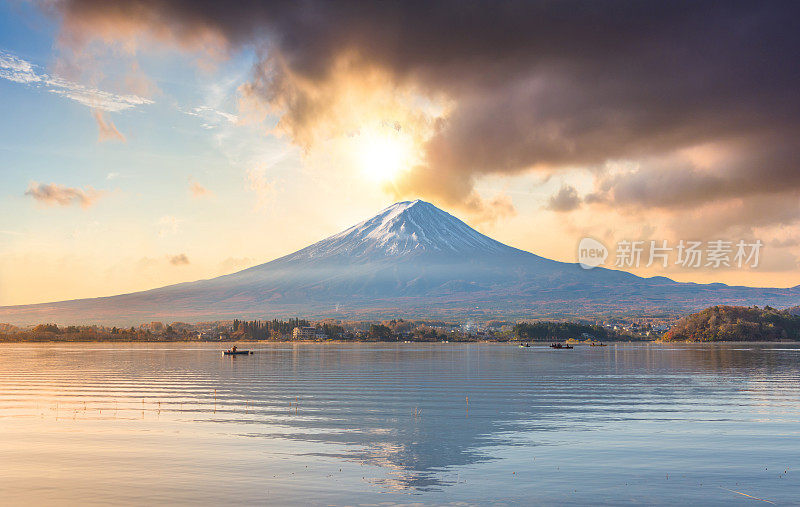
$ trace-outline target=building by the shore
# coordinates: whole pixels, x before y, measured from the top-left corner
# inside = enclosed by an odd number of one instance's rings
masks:
[[[327,339],[327,336],[322,329],[318,329],[314,327],[307,327],[295,327],[292,335],[294,340],[322,340]]]

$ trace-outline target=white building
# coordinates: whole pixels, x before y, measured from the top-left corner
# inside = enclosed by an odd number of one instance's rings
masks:
[[[293,339],[298,340],[320,340],[327,339],[327,335],[320,329],[313,327],[295,327],[293,331]]]

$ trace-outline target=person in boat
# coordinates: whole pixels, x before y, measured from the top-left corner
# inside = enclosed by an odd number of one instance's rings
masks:
[[[233,347],[232,345],[231,352],[234,352],[235,353],[237,349],[237,347],[235,344]]]

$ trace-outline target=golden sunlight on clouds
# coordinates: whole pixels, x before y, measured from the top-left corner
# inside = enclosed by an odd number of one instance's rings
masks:
[[[284,255],[354,224],[394,201],[422,197],[501,241],[559,261],[575,262],[577,241],[589,235],[611,246],[621,240],[764,240],[764,267],[755,272],[637,269],[641,276],[663,275],[682,280],[772,286],[800,284],[800,171],[795,116],[788,114],[797,97],[791,57],[795,32],[788,24],[776,33],[759,7],[742,7],[742,12],[717,18],[703,9],[687,14],[686,38],[671,37],[667,16],[651,17],[636,7],[630,14],[635,21],[610,32],[594,30],[602,21],[617,27],[618,15],[607,10],[565,21],[557,4],[527,2],[496,10],[491,3],[476,5],[469,16],[453,16],[449,8],[419,17],[416,4],[402,2],[365,10],[362,4],[256,2],[237,4],[120,0],[63,0],[51,4],[60,27],[50,70],[0,49],[0,79],[67,98],[93,110],[103,146],[91,146],[71,168],[69,185],[29,183],[28,174],[13,188],[18,199],[24,191],[30,221],[1,227],[13,231],[27,227],[46,238],[37,227],[64,225],[53,220],[91,220],[136,234],[136,240],[83,233],[76,258],[114,244],[105,255],[74,263],[58,241],[47,248],[14,240],[14,252],[54,251],[45,268],[0,259],[16,287],[32,280],[53,290],[0,292],[0,301],[25,302],[130,291],[219,274]],[[769,56],[742,35],[739,19],[755,20],[752,28],[781,42]],[[90,177],[95,164],[128,202],[107,199],[99,209],[92,205],[108,191],[93,189]],[[221,64],[225,72],[198,74],[196,91],[178,87],[191,60],[202,68]],[[209,129],[195,137],[182,127],[187,116]],[[142,267],[140,274],[121,261],[119,244]],[[712,36],[721,42],[705,53],[692,44]],[[61,182],[58,167],[36,178]],[[97,266],[112,274],[98,282]],[[142,133],[124,146],[127,131]],[[133,272],[127,279],[112,273],[118,269]]]
[[[401,134],[399,127],[395,130],[388,132],[369,132],[356,136],[353,140],[353,151],[359,159],[361,171],[366,177],[376,182],[383,183],[393,181],[400,173],[413,165],[417,159],[413,138]]]
[[[477,176],[465,171],[441,144],[441,131],[446,128],[456,107],[454,99],[444,93],[421,87],[413,80],[398,81],[393,73],[373,63],[369,63],[353,51],[346,51],[336,57],[322,79],[311,79],[294,71],[278,54],[260,61],[252,80],[239,87],[239,117],[252,122],[280,118],[274,126],[267,121],[268,133],[283,136],[302,149],[305,169],[324,179],[334,173],[336,180],[362,180],[371,186],[365,191],[382,193],[393,200],[424,198],[465,213],[481,223],[513,215],[516,211],[510,197],[501,192],[485,196],[474,188]]]
[[[248,121],[265,119],[270,113],[281,119],[269,132],[284,136],[302,148],[306,170],[324,175],[333,171],[342,176],[366,181],[394,197],[397,191],[384,185],[400,179],[414,166],[421,163],[425,145],[435,133],[436,125],[445,119],[452,104],[443,96],[432,97],[409,84],[397,84],[390,74],[375,66],[365,64],[351,54],[339,56],[327,80],[310,81],[294,73],[278,57],[262,61],[254,79],[239,88],[239,116]]]
[[[276,114],[280,119],[275,129],[276,133],[284,135],[307,151],[328,140],[353,136],[366,129],[388,126],[396,127],[420,145],[432,136],[434,121],[447,115],[447,102],[442,99],[429,99],[428,95],[408,84],[397,84],[391,75],[375,66],[364,64],[351,54],[338,57],[330,72],[329,78],[323,81],[313,81],[293,73],[280,59],[269,59],[261,63],[253,80],[240,87],[240,107],[247,119],[249,110],[262,108],[260,112]]]

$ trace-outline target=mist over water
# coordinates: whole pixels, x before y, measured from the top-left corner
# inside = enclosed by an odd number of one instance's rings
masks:
[[[780,504],[800,503],[800,346],[782,344],[626,345],[558,351],[543,347],[522,348],[496,344],[253,344],[251,356],[221,357],[219,344],[4,344],[0,349],[0,495],[9,504],[275,503],[280,504],[471,503],[550,504],[710,504],[753,503],[755,497]]]

